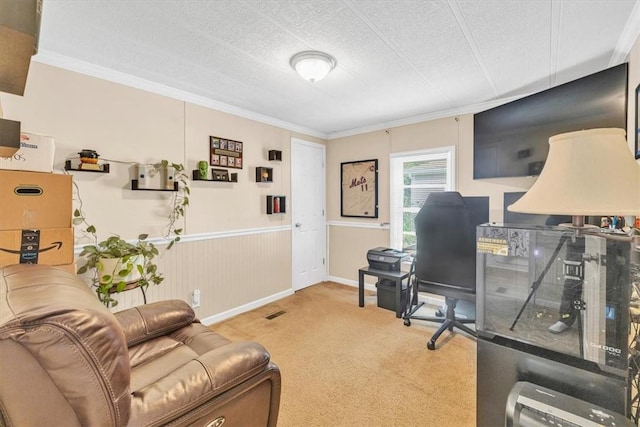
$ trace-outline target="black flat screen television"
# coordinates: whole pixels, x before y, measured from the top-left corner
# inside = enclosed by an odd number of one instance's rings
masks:
[[[627,82],[628,64],[624,63],[619,65],[479,113],[474,115],[474,179],[505,177],[532,176],[539,175],[546,159],[549,147],[548,143],[549,137],[562,133],[586,129],[614,127],[627,130]]]

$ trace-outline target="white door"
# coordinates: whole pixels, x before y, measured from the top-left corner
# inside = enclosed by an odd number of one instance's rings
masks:
[[[291,162],[292,168],[291,181],[292,255],[292,284],[294,291],[298,290],[325,280],[326,276],[326,230],[325,207],[325,146],[323,145],[292,138],[291,151]]]

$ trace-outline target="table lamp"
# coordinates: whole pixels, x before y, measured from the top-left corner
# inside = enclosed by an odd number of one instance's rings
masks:
[[[525,195],[506,209],[513,212],[564,215],[572,216],[571,228],[580,229],[585,227],[584,216],[640,215],[640,166],[636,162],[627,144],[624,130],[616,128],[600,128],[559,134],[549,138],[549,153],[544,167],[538,179]]]

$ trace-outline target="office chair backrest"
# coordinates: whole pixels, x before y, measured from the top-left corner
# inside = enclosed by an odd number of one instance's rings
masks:
[[[414,220],[417,240],[416,253],[415,276],[418,281],[425,284],[444,285],[467,292],[475,293],[476,281],[476,225],[488,221],[488,199],[486,205],[486,214],[471,214],[462,196],[457,192],[440,192],[430,194]]]

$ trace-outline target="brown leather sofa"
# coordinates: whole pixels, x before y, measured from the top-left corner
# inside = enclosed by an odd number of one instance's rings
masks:
[[[0,269],[0,426],[160,426],[193,426],[230,427],[276,426],[278,415],[281,383],[279,370],[270,360],[270,355],[260,344],[253,342],[232,342],[199,323],[193,311],[183,300],[169,300],[140,306],[113,314],[101,304],[91,289],[76,276],[57,268],[37,265],[17,265]]]

